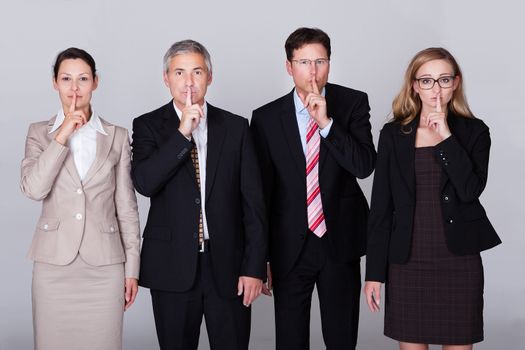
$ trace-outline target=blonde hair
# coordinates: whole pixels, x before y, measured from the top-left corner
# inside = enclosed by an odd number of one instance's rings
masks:
[[[422,108],[421,101],[419,97],[413,88],[413,84],[416,77],[416,73],[422,65],[430,61],[437,60],[445,60],[452,66],[454,75],[459,78],[459,83],[452,96],[447,109],[456,115],[461,117],[470,118],[474,117],[469,107],[464,93],[462,72],[456,60],[446,49],[438,47],[439,48],[427,48],[417,53],[411,61],[406,71],[403,85],[401,90],[392,102],[393,120],[403,125],[406,125],[416,118],[420,113]]]

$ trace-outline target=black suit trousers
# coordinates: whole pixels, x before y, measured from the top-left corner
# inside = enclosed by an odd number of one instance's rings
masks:
[[[251,307],[245,307],[242,303],[242,296],[233,298],[224,298],[218,294],[213,275],[209,252],[199,253],[198,269],[194,286],[187,292],[171,292],[152,289],[151,293],[158,340],[161,350],[197,350],[203,315],[205,319],[211,350],[248,350],[251,316]]]
[[[317,286],[321,313],[322,332],[325,345],[328,350],[344,349],[355,349],[358,334],[359,302],[361,285],[360,270],[360,259],[358,258],[348,263],[340,263],[334,260],[330,250],[327,233],[321,239],[308,230],[305,243],[299,258],[290,272],[282,280],[276,281],[274,287],[276,330],[276,350],[309,350],[310,313],[313,288]]]

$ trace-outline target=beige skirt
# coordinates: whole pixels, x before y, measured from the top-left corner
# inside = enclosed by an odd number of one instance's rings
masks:
[[[122,263],[104,266],[91,266],[84,262],[78,255],[71,264],[64,266],[55,265],[38,262],[34,262],[32,287],[33,319],[35,350],[95,350],[122,350],[122,330],[124,303],[124,267]]]

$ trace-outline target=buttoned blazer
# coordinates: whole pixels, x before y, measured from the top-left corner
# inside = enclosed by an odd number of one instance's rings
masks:
[[[376,154],[372,139],[368,99],[366,93],[333,84],[326,84],[325,96],[327,105],[327,115],[333,119],[333,124],[326,138],[321,137],[319,168],[319,182],[327,233],[333,257],[340,262],[348,262],[363,255],[365,251],[368,204],[356,178],[364,178],[370,175],[374,168]],[[292,91],[286,95],[255,110],[252,117],[251,126],[261,167],[269,224],[269,259],[274,279],[279,280],[285,277],[298,258],[304,244],[308,226],[306,200],[306,162],[298,127]]]
[[[488,174],[489,151],[491,143],[489,129],[480,119],[457,117],[450,112],[446,120],[453,135],[433,147],[434,156],[442,169],[440,188],[442,215],[447,247],[453,254],[460,255],[474,254],[498,245],[501,241],[493,228],[479,199],[485,187]],[[385,282],[388,263],[406,263],[410,255],[416,195],[415,190],[415,145],[418,117],[406,126],[393,122],[387,123],[380,132],[377,163],[374,178],[368,232],[366,272],[366,280]]]
[[[141,286],[159,290],[181,292],[189,290],[193,285],[197,274],[198,262],[198,229],[201,206],[201,195],[191,157],[191,150],[195,145],[178,131],[180,120],[175,111],[172,101],[157,109],[133,120],[133,142],[132,176],[137,191],[150,199],[151,206],[143,235],[143,243],[141,255]],[[223,297],[232,298],[237,297],[237,285],[239,276],[247,276],[264,279],[266,274],[266,225],[259,169],[246,119],[208,104],[207,117],[208,125],[205,194],[205,205],[210,247],[209,251],[214,278],[219,292]]]
[[[42,210],[34,234],[28,257],[35,261],[59,265],[66,265],[72,262],[78,254],[90,265],[99,266],[125,262],[125,277],[139,278],[140,231],[136,198],[130,175],[130,148],[127,130],[100,119],[107,136],[97,132],[95,159],[82,182],[79,177],[70,149],[54,140],[57,131],[49,133],[57,117],[50,120],[31,124],[27,136],[24,157],[21,170],[21,189],[27,197],[42,202]]]

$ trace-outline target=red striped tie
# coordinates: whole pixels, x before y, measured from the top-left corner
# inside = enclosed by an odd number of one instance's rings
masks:
[[[307,196],[308,228],[319,237],[322,237],[326,231],[326,226],[323,211],[318,177],[319,169],[320,136],[317,123],[310,117],[307,124],[306,147],[306,172]]]

